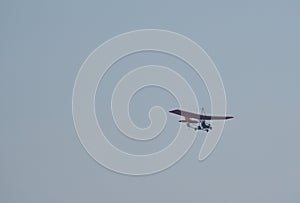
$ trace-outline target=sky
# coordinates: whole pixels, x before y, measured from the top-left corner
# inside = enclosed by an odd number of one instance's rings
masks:
[[[300,174],[299,122],[300,104],[299,86],[300,6],[299,1],[187,1],[183,2],[167,1],[31,1],[0,1],[0,90],[1,94],[0,133],[0,202],[150,202],[292,202],[299,202]],[[74,127],[72,113],[72,93],[76,76],[82,64],[91,52],[104,42],[115,36],[128,31],[147,28],[164,29],[185,35],[200,45],[213,60],[221,75],[226,92],[228,114],[235,116],[233,120],[226,122],[222,137],[213,153],[205,161],[198,161],[199,151],[206,134],[200,131],[193,146],[181,160],[168,169],[153,175],[135,177],[116,173],[101,166],[88,154],[80,142]],[[210,100],[203,81],[195,76],[180,60],[162,53],[144,52],[126,57],[121,61],[113,65],[101,83],[104,88],[97,90],[96,101],[96,111],[98,120],[111,143],[125,151],[140,154],[154,152],[164,147],[174,139],[174,133],[178,126],[178,117],[168,115],[166,128],[160,137],[144,143],[128,139],[120,133],[113,122],[110,110],[110,99],[112,89],[125,72],[142,65],[157,64],[168,66],[186,78],[195,91],[200,104],[210,113]],[[134,96],[130,105],[130,111],[133,121],[139,126],[144,127],[149,124],[147,113],[152,105],[159,105],[168,111],[176,106],[176,101],[169,93],[158,88],[149,87],[141,90]]]

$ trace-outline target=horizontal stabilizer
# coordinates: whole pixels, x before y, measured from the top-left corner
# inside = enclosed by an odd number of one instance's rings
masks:
[[[179,120],[179,122],[186,123],[199,123],[199,121],[193,120]]]

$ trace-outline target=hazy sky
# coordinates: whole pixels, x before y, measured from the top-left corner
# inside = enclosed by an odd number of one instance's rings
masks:
[[[108,2],[94,1],[1,1],[0,6],[0,90],[1,94],[0,155],[0,202],[161,202],[300,202],[300,139],[299,130],[300,98],[299,91],[300,3],[296,1],[252,1],[248,3],[240,1],[186,1],[181,3],[155,1],[112,1]],[[72,117],[72,91],[76,75],[81,65],[89,54],[102,43],[116,35],[133,30],[146,28],[153,28],[170,30],[187,36],[202,46],[213,60],[221,74],[226,91],[228,104],[228,112],[236,118],[226,123],[222,138],[211,156],[203,162],[198,162],[198,153],[205,136],[204,132],[199,132],[197,140],[184,158],[172,167],[158,174],[140,177],[121,175],[105,169],[91,158],[80,143],[74,128]],[[210,104],[208,94],[202,81],[185,68],[181,61],[164,54],[154,53],[142,53],[128,57],[116,64],[103,80],[104,89],[99,90],[96,99],[97,114],[99,122],[113,144],[126,151],[133,153],[154,152],[164,147],[174,138],[173,134],[178,127],[177,117],[168,115],[167,126],[161,137],[146,143],[134,142],[119,134],[112,120],[110,105],[111,90],[123,73],[141,65],[158,64],[171,67],[187,79],[196,91],[201,106],[206,107],[209,113]],[[167,110],[173,109],[177,102],[166,92],[156,88],[146,88],[135,95],[130,108],[133,120],[140,126],[146,126],[149,122],[146,114],[151,106],[160,105]]]

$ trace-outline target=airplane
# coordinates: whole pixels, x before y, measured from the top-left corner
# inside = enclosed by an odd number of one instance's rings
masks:
[[[210,123],[206,123],[207,120],[225,120],[235,118],[232,116],[213,116],[205,115],[204,108],[202,108],[201,114],[198,114],[177,109],[169,111],[171,113],[176,114],[182,116],[186,117],[185,118],[184,120],[179,120],[179,122],[186,123],[187,125],[187,127],[192,128],[196,131],[197,130],[202,130],[208,132],[213,129]]]

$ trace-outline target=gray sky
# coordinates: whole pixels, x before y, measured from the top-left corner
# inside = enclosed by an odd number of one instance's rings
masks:
[[[252,1],[248,3],[240,1],[212,1],[175,3],[171,1],[150,1],[94,2],[53,1],[49,2],[33,1],[0,1],[0,14],[0,85],[1,98],[0,151],[0,202],[167,202],[299,202],[300,174],[299,121],[300,107],[299,85],[300,5],[297,1]],[[81,65],[90,52],[105,41],[116,35],[129,31],[144,28],[165,29],[184,34],[202,46],[213,60],[221,74],[226,91],[228,104],[228,112],[236,118],[226,123],[222,138],[212,155],[203,162],[198,162],[198,154],[205,135],[201,131],[193,146],[183,159],[169,169],[157,174],[143,177],[134,177],[117,174],[102,167],[91,158],[80,143],[75,131],[72,118],[71,103],[72,91],[76,75]],[[142,53],[126,58],[114,66],[104,79],[105,90],[98,90],[96,108],[99,121],[103,126],[113,144],[131,153],[143,153],[157,151],[169,143],[178,124],[176,117],[168,115],[167,127],[162,137],[147,143],[133,142],[118,135],[109,110],[109,96],[114,85],[125,72],[139,65],[157,64],[170,66],[188,79],[196,91],[200,104],[209,110],[209,98],[203,82],[188,71],[182,71],[184,64],[176,59],[163,54],[153,53]],[[149,122],[145,114],[152,105],[162,105],[167,111],[177,105],[175,100],[166,92],[153,88],[146,88],[133,98],[131,110],[133,119],[137,125],[146,126]]]

